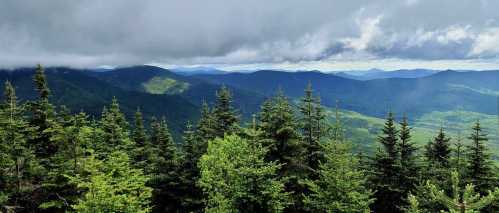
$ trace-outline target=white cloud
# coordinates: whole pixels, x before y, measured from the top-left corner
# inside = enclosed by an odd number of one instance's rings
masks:
[[[472,49],[470,53],[470,56],[494,56],[498,54],[499,52],[499,28],[491,28],[479,34],[478,35],[475,41],[474,41]]]
[[[383,16],[379,15],[375,17],[370,17],[363,19],[357,18],[356,21],[357,25],[360,29],[360,33],[359,37],[349,38],[345,38],[341,40],[345,45],[345,47],[353,49],[359,51],[366,50],[368,46],[373,40],[377,36],[381,34],[381,29],[379,28],[379,24]]]

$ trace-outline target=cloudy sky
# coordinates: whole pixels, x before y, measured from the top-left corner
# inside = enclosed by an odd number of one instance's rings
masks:
[[[168,1],[146,0],[53,0],[49,1],[29,0],[0,0],[0,67],[32,66],[37,63],[78,67],[121,66],[137,64],[154,64],[167,67],[176,66],[211,66],[228,70],[269,68],[280,69],[294,69],[347,70],[377,68],[390,70],[404,68],[462,69],[499,69],[499,1],[495,0],[282,0],[258,0],[246,1],[220,0],[201,1],[197,0],[172,0]]]

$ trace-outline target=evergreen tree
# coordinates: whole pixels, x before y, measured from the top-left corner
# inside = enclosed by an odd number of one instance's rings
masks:
[[[403,197],[407,197],[412,190],[413,192],[418,182],[419,168],[417,161],[416,163],[417,158],[416,154],[417,148],[415,144],[411,140],[411,136],[409,124],[406,116],[404,116],[402,121],[400,124],[399,141],[401,142],[398,143],[400,152],[400,164],[401,168],[399,180],[402,191]]]
[[[146,142],[147,138],[142,112],[138,108],[137,111],[135,113],[135,122],[134,129],[132,133],[132,138],[135,143],[139,146],[144,146]]]
[[[225,139],[217,138],[209,143],[207,152],[200,160],[199,165],[201,172],[201,177],[199,180],[199,184],[208,196],[206,203],[206,212],[282,212],[284,207],[288,205],[288,197],[284,190],[284,185],[277,177],[278,164],[270,163],[264,160],[266,149],[259,144],[251,143],[246,140],[234,135],[226,135]]]
[[[140,169],[134,169],[130,164],[130,160],[125,152],[119,151],[115,151],[109,154],[108,159],[103,161],[98,159],[93,155],[91,155],[85,159],[84,168],[85,172],[83,174],[70,177],[71,181],[84,191],[83,197],[79,200],[77,204],[72,205],[75,211],[92,213],[95,212],[124,212],[128,213],[143,212],[149,212],[150,208],[151,188],[147,187],[145,184],[148,179]]]
[[[489,154],[485,143],[488,141],[487,135],[483,131],[479,121],[477,120],[472,129],[472,134],[468,137],[471,141],[470,145],[466,146],[467,159],[466,176],[469,182],[473,184],[476,188],[479,193],[483,195],[493,184],[493,163],[490,159],[490,154]]]
[[[129,137],[128,127],[128,123],[120,109],[119,104],[116,98],[113,98],[111,104],[108,108],[104,108],[101,116],[100,126],[102,130],[102,139],[105,144],[101,144],[101,147],[99,147],[104,155],[111,152],[116,149],[124,149],[130,152],[131,144],[132,144]]]
[[[305,190],[305,186],[300,182],[308,177],[307,176],[305,160],[303,156],[305,150],[304,143],[300,140],[300,136],[297,130],[298,126],[291,106],[281,90],[279,90],[276,96],[263,103],[259,115],[259,122],[257,125],[258,130],[262,131],[262,139],[257,142],[269,150],[264,158],[269,162],[276,162],[282,165],[279,171],[280,176],[286,179],[285,184],[287,192],[292,192],[291,197],[295,205],[291,205],[286,211],[296,211],[303,210],[302,199],[302,194]]]
[[[203,199],[202,194],[203,196],[202,190],[195,184],[199,178],[199,170],[197,166],[199,159],[198,155],[199,151],[197,149],[195,132],[192,128],[192,126],[189,121],[185,129],[183,137],[184,140],[182,152],[183,150],[182,167],[180,172],[182,182],[179,186],[181,192],[182,200],[181,198],[182,211],[189,212],[202,210]]]
[[[358,170],[358,161],[353,157],[347,144],[340,143],[333,141],[325,144],[325,162],[321,162],[319,172],[319,178],[315,181],[307,181],[311,194],[305,197],[305,203],[310,206],[313,212],[369,212],[369,205],[373,202],[371,191],[366,188],[367,181],[362,171]]]
[[[430,162],[434,163],[438,163],[444,167],[448,167],[449,165],[450,156],[451,152],[450,145],[450,141],[451,139],[447,137],[445,133],[443,128],[440,128],[440,130],[438,134],[431,143],[428,144],[426,150],[426,156]]]
[[[301,114],[300,127],[302,131],[302,135],[306,146],[306,161],[310,171],[309,174],[316,178],[317,176],[316,170],[317,170],[319,166],[319,162],[322,158],[321,148],[320,143],[320,139],[324,131],[323,128],[323,123],[325,116],[322,111],[320,104],[317,99],[313,97],[313,92],[310,82],[305,90],[305,94],[302,98],[299,106],[299,110]]]
[[[201,110],[201,115],[196,128],[195,135],[197,143],[195,145],[195,153],[197,160],[206,152],[208,141],[214,139],[216,136],[216,125],[214,115],[211,111],[207,103],[203,102]]]
[[[16,211],[33,204],[36,205],[36,201],[30,199],[30,195],[35,189],[34,183],[34,178],[40,175],[41,171],[33,152],[28,146],[27,142],[32,134],[33,130],[28,124],[23,115],[24,111],[24,107],[19,105],[17,99],[14,88],[8,80],[5,84],[4,94],[5,98],[0,110],[0,201],[0,205],[11,210]]]
[[[403,204],[402,190],[399,184],[400,166],[400,160],[398,140],[398,131],[396,130],[394,118],[392,112],[389,112],[383,129],[382,130],[382,135],[379,136],[378,140],[382,146],[378,151],[372,160],[370,181],[375,192],[374,196],[376,199],[371,208],[376,212],[401,212],[402,209],[400,208]]]
[[[154,148],[153,156],[151,156],[152,166],[151,179],[147,185],[153,188],[152,196],[153,204],[153,212],[170,212],[181,208],[182,204],[182,192],[179,186],[181,183],[180,164],[180,155],[168,129],[165,117],[159,121],[153,121],[151,124],[151,142]]]
[[[427,181],[425,186],[426,192],[422,197],[410,196],[411,204],[408,212],[429,212],[428,210],[420,207],[419,204],[419,200],[423,199],[432,201],[440,204],[444,207],[440,209],[440,212],[459,213],[478,213],[493,202],[499,199],[499,188],[495,187],[494,191],[489,190],[486,196],[481,196],[480,193],[475,193],[474,184],[469,184],[464,187],[464,189],[461,189],[459,181],[459,175],[457,171],[453,171],[451,174],[452,192],[450,197],[445,190],[440,189],[430,181]]]
[[[138,168],[144,168],[148,166],[149,150],[150,152],[151,145],[147,139],[146,129],[145,129],[143,117],[139,108],[135,113],[135,117],[134,128],[131,137],[134,143],[134,152],[132,153],[132,157],[135,163]],[[147,174],[147,170],[145,170]]]
[[[50,139],[51,135],[44,131],[50,127],[54,123],[55,117],[55,113],[53,105],[49,102],[50,92],[44,70],[42,66],[38,65],[35,72],[33,79],[35,85],[38,93],[38,98],[35,102],[31,103],[32,111],[32,116],[30,122],[32,126],[36,127],[36,133],[34,138],[30,142],[34,148],[36,156],[40,158],[41,164],[47,168],[50,168],[50,163],[48,160],[52,155],[56,153],[57,149],[57,145],[51,142]]]
[[[224,138],[223,137],[225,133],[229,134],[237,132],[239,127],[238,124],[239,120],[239,116],[236,111],[232,105],[233,100],[232,95],[228,88],[223,86],[216,92],[216,103],[214,107],[213,114],[215,123],[214,128],[214,132],[216,137]]]

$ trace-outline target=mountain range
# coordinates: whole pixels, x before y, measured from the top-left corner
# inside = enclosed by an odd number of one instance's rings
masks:
[[[113,96],[118,99],[125,114],[131,119],[135,110],[139,107],[146,117],[157,116],[165,116],[174,134],[179,136],[188,120],[195,121],[199,115],[199,107],[204,102],[214,104],[216,90],[225,84],[233,93],[235,106],[240,110],[243,120],[247,120],[252,114],[258,111],[261,103],[280,89],[295,103],[301,97],[306,86],[310,83],[316,95],[320,96],[323,104],[332,109],[339,101],[339,106],[345,110],[376,118],[383,118],[389,109],[399,115],[405,114],[414,121],[435,112],[461,111],[478,113],[484,116],[494,116],[497,112],[497,97],[499,93],[499,71],[440,71],[424,70],[396,71],[381,78],[371,80],[347,78],[336,73],[324,73],[316,71],[302,72],[286,72],[270,70],[263,70],[247,73],[204,73],[200,72],[185,74],[153,66],[141,65],[95,71],[91,70],[60,67],[45,68],[49,85],[53,93],[52,100],[55,104],[64,103],[75,112],[83,110],[98,118],[103,107],[109,104]],[[0,82],[7,80],[12,81],[21,100],[32,100],[37,96],[32,83],[33,68],[22,68],[13,70],[0,70]],[[366,75],[372,76],[379,72],[372,71],[364,74],[350,74],[359,76]]]

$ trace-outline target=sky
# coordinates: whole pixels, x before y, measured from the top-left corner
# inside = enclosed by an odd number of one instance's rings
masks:
[[[275,0],[236,1],[232,0],[171,0],[167,1],[147,0],[53,0],[49,1],[29,0],[0,0],[0,67],[7,68],[30,66],[40,63],[46,66],[97,67],[110,67],[143,64],[152,64],[164,67],[184,67],[207,66],[227,70],[275,69],[336,71],[341,70],[364,70],[374,68],[390,70],[422,68],[439,69],[471,69],[480,70],[499,69],[499,1],[494,0]]]

